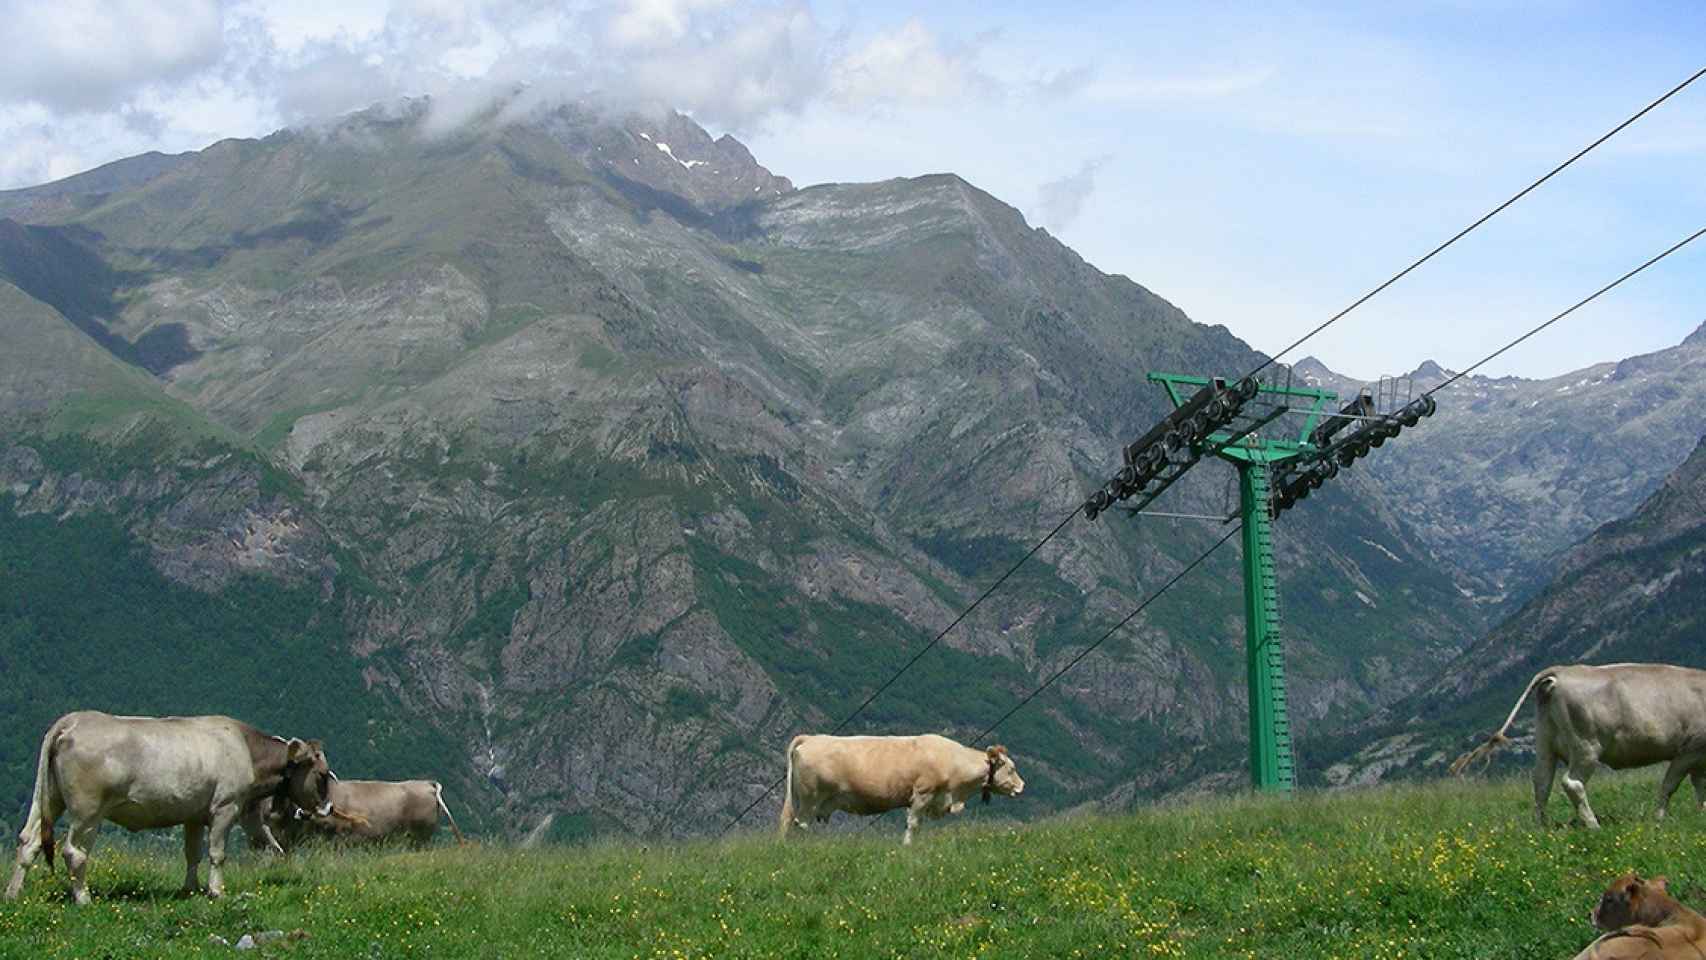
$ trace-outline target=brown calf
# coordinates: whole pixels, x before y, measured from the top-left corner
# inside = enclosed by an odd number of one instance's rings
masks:
[[[1644,880],[1632,872],[1613,880],[1590,915],[1595,926],[1607,932],[1578,954],[1576,960],[1701,960],[1706,957],[1706,918],[1669,896],[1664,876]]]

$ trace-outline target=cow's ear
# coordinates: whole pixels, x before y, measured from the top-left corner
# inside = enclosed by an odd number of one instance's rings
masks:
[[[1661,893],[1668,894],[1667,885],[1669,881],[1667,877],[1661,875],[1650,878],[1647,882],[1649,886],[1655,888]]]
[[[990,763],[998,763],[1006,751],[1005,747],[1000,745],[993,745],[987,748],[986,754]]]
[[[311,745],[298,738],[291,738],[287,743],[287,762],[292,764],[304,761],[310,754]]]

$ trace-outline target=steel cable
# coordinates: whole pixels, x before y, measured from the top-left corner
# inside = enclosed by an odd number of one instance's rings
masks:
[[[917,652],[857,707],[831,729],[831,735],[838,734],[867,707],[974,611],[1024,564],[1064,529],[1081,512],[1077,506],[1052,530],[1032,547],[970,605]],[[719,836],[728,832],[780,785],[786,777],[786,773],[772,783],[719,832]]]
[[[1706,68],[1702,68],[1570,157],[1466,227],[1293,342],[1277,353],[1267,358],[1246,376],[1254,376],[1308,340],[1312,338],[1458,241],[1528,194],[1706,74]]]

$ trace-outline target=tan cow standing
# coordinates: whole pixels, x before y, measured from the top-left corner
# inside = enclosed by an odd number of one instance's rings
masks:
[[[1530,692],[1537,700],[1533,785],[1536,817],[1543,827],[1547,822],[1545,808],[1558,764],[1566,764],[1562,785],[1583,824],[1597,830],[1599,823],[1587,801],[1586,783],[1598,763],[1613,769],[1628,769],[1664,762],[1669,764],[1659,788],[1657,817],[1664,818],[1670,797],[1686,776],[1692,780],[1697,799],[1706,807],[1706,671],[1661,664],[1616,664],[1603,666],[1573,665],[1546,667],[1531,680],[1500,729],[1481,746],[1457,759],[1450,768],[1455,775],[1509,740],[1505,735]]]
[[[458,844],[466,842],[443,799],[443,785],[431,780],[386,781],[333,779],[328,796],[338,814],[330,817],[317,816],[291,804],[274,804],[263,801],[262,811],[272,833],[289,848],[311,834],[347,842],[377,842],[404,836],[417,846],[429,843],[438,829],[439,813],[443,813]]]
[[[797,735],[788,746],[786,788],[780,824],[782,836],[813,821],[824,822],[837,810],[859,815],[873,815],[904,807],[909,811],[903,844],[910,844],[922,816],[936,818],[963,810],[967,798],[981,790],[986,803],[991,793],[1017,797],[1025,786],[1004,746],[976,750],[936,734],[913,736],[863,736]]]
[[[226,839],[231,827],[242,817],[246,832],[265,835],[254,802],[264,797],[283,797],[328,816],[335,812],[326,795],[332,778],[320,742],[272,737],[227,716],[149,718],[116,716],[88,711],[67,714],[54,723],[43,737],[31,807],[19,837],[16,867],[4,894],[9,901],[20,894],[27,869],[43,851],[52,867],[54,820],[67,813],[70,829],[62,847],[76,903],[90,903],[84,876],[100,823],[107,819],[131,831],[185,826],[186,892],[195,892],[204,834],[210,862],[207,892],[222,897]]]

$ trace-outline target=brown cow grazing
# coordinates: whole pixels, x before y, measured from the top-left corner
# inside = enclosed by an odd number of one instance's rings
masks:
[[[1577,955],[1576,960],[1697,960],[1706,954],[1706,918],[1671,897],[1666,888],[1667,878],[1660,877],[1644,880],[1632,872],[1613,880],[1589,916],[1596,927],[1607,932]]]
[[[1017,797],[1025,785],[1005,747],[995,746],[980,751],[936,734],[913,736],[863,736],[797,735],[788,746],[786,788],[779,830],[785,838],[794,826],[804,827],[811,821],[824,822],[837,810],[860,815],[873,815],[904,807],[909,811],[903,844],[910,844],[922,816],[935,818],[962,810],[968,797],[981,790],[986,803],[991,793]]]
[[[289,849],[311,835],[344,842],[377,842],[404,837],[417,846],[429,844],[437,830],[441,811],[458,843],[466,842],[442,797],[443,787],[437,781],[413,780],[399,782],[334,779],[328,795],[337,813],[333,816],[319,816],[290,803],[264,804],[262,812],[273,834]]]
[[[1508,740],[1505,734],[1531,691],[1537,699],[1534,782],[1535,815],[1543,827],[1547,822],[1545,809],[1558,763],[1568,765],[1561,783],[1580,820],[1591,829],[1600,826],[1586,797],[1586,783],[1598,763],[1617,770],[1669,762],[1659,789],[1657,817],[1664,818],[1670,797],[1685,776],[1692,778],[1697,799],[1706,807],[1706,671],[1661,664],[1617,664],[1604,666],[1573,665],[1548,667],[1531,680],[1502,726],[1484,744],[1454,761],[1450,769],[1455,775]]]
[[[4,895],[14,900],[21,891],[27,869],[44,850],[51,869],[53,852],[53,822],[65,812],[70,826],[63,848],[75,902],[90,903],[84,876],[99,826],[106,819],[133,831],[185,826],[186,893],[194,893],[205,834],[210,862],[207,890],[212,897],[222,896],[226,837],[240,817],[251,836],[264,832],[254,801],[264,797],[285,798],[328,815],[335,811],[326,796],[332,780],[320,742],[272,737],[231,718],[220,716],[151,718],[114,716],[92,711],[67,714],[54,723],[42,740],[32,804],[20,836],[16,867]]]

